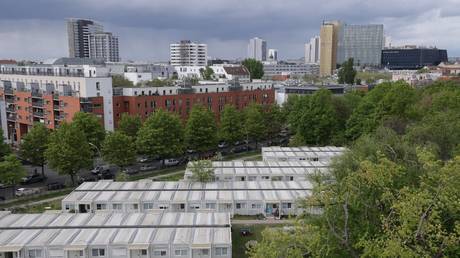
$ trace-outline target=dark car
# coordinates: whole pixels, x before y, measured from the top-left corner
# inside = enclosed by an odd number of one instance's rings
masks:
[[[55,182],[47,184],[47,189],[50,190],[57,190],[65,188],[65,184],[61,182]]]
[[[237,146],[232,149],[232,152],[235,153],[239,153],[246,152],[248,149],[248,147],[244,145],[240,145],[242,146]]]
[[[130,175],[138,173],[140,171],[140,167],[138,166],[131,166],[123,168],[122,172],[128,174],[126,175]]]
[[[36,183],[44,181],[46,178],[39,174],[33,174],[26,177],[22,178],[21,183],[22,184],[24,185]]]

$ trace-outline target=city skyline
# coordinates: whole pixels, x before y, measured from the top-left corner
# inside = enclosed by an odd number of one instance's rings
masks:
[[[257,1],[245,1],[242,6],[219,1],[190,1],[185,5],[180,1],[157,1],[153,2],[140,0],[128,3],[111,1],[92,1],[64,2],[53,0],[45,0],[38,3],[31,1],[3,1],[0,5],[0,9],[7,10],[0,20],[0,33],[3,39],[0,43],[0,58],[29,59],[43,59],[66,56],[68,52],[65,18],[76,17],[91,19],[101,23],[120,38],[120,51],[123,60],[146,60],[167,61],[169,57],[169,44],[184,39],[188,39],[208,44],[208,55],[213,58],[245,58],[248,40],[256,36],[266,39],[268,48],[274,47],[279,50],[279,59],[301,58],[304,53],[304,44],[312,37],[319,34],[319,28],[323,20],[342,20],[350,24],[384,24],[386,35],[391,36],[393,45],[402,45],[409,44],[431,46],[447,49],[450,56],[460,56],[460,38],[451,36],[460,34],[460,28],[454,25],[460,23],[460,10],[454,6],[459,0],[447,0],[434,2],[424,1],[406,1],[402,4],[396,1],[358,3],[352,0],[321,4],[310,1],[297,1],[289,5],[284,5],[275,1],[267,1],[261,9]],[[308,16],[304,11],[309,10]]]

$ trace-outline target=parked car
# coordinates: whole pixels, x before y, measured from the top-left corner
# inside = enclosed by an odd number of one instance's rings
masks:
[[[149,161],[150,160],[148,156],[141,156],[137,158],[137,162],[141,163],[145,163]]]
[[[189,154],[197,153],[196,152],[196,151],[192,149],[188,149],[185,151]]]
[[[140,167],[140,170],[143,171],[153,170],[158,168],[158,166],[154,163],[148,163],[150,164],[145,164]]]
[[[62,182],[55,182],[47,184],[47,189],[50,190],[57,190],[65,188],[65,184]]]
[[[126,175],[130,175],[138,173],[140,170],[139,166],[131,166],[123,168],[122,172],[128,174]]]
[[[175,166],[179,164],[180,162],[179,160],[175,159],[165,159],[164,161],[164,165],[169,167],[170,166]]]
[[[40,174],[33,174],[26,177],[23,177],[21,180],[21,184],[25,185],[30,184],[31,184],[44,181],[46,178],[44,177]]]
[[[237,146],[232,149],[232,152],[235,153],[240,153],[248,151],[248,147],[243,145],[239,146]]]
[[[110,166],[108,165],[100,165],[102,166],[97,166],[91,170],[91,173],[95,175],[97,175],[103,173],[107,171],[110,171]]]
[[[2,202],[6,200],[6,199],[4,196],[0,196],[0,202]]]
[[[15,195],[17,197],[26,196],[36,194],[42,191],[41,190],[40,188],[18,188],[17,190],[16,188]]]
[[[218,148],[222,148],[220,149],[228,147],[228,144],[225,142],[221,142],[218,144]]]

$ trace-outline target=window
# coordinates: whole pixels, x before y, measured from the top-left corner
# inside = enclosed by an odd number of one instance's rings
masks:
[[[185,204],[180,204],[180,209],[183,210],[185,209]]]
[[[201,254],[204,255],[209,255],[209,249],[201,249]]]
[[[283,209],[291,209],[292,205],[291,203],[283,203],[282,206],[283,204]]]
[[[153,203],[145,203],[143,204],[144,210],[153,209]]]
[[[106,204],[96,204],[96,210],[105,210],[106,208]]]
[[[242,209],[246,208],[246,204],[244,203],[236,203],[236,209]]]
[[[153,250],[153,255],[156,256],[166,256],[167,254],[166,250],[155,250],[154,252]]]
[[[176,249],[175,252],[175,256],[187,256],[188,254],[188,250],[186,249]]]
[[[262,179],[264,180],[268,180],[271,178],[268,176],[262,176]]]
[[[101,256],[105,256],[105,249],[99,248],[94,248],[96,249],[92,249],[92,256],[95,257]]]
[[[140,254],[144,256],[147,255],[147,250],[145,249],[141,249],[140,253],[142,253]]]
[[[99,90],[100,90],[100,82],[96,82],[96,89]]]
[[[131,204],[131,209],[134,210],[138,210],[138,204]]]
[[[228,251],[226,247],[216,247],[215,251],[215,255],[220,256],[226,256],[228,253]]]
[[[206,203],[206,208],[209,209],[215,209],[216,208],[216,204],[214,203]]]
[[[112,209],[115,210],[122,210],[122,204],[118,203],[114,203],[116,204],[112,204]]]
[[[255,204],[253,204],[251,205],[252,209],[261,209],[262,205],[257,203]]]
[[[29,250],[28,255],[31,258],[37,258],[42,257],[42,250],[38,249],[31,249],[33,250]]]

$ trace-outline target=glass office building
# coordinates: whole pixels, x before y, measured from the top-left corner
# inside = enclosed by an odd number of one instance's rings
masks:
[[[416,70],[422,68],[426,66],[434,66],[438,65],[442,62],[447,62],[448,60],[447,50],[432,48],[393,48],[382,50],[382,60],[381,62],[382,66],[387,68],[391,70]]]
[[[340,27],[338,38],[337,55],[337,63],[340,64],[353,57],[355,65],[366,66],[379,66],[381,62],[381,52],[384,46],[384,29],[383,25],[349,25],[345,24]]]

